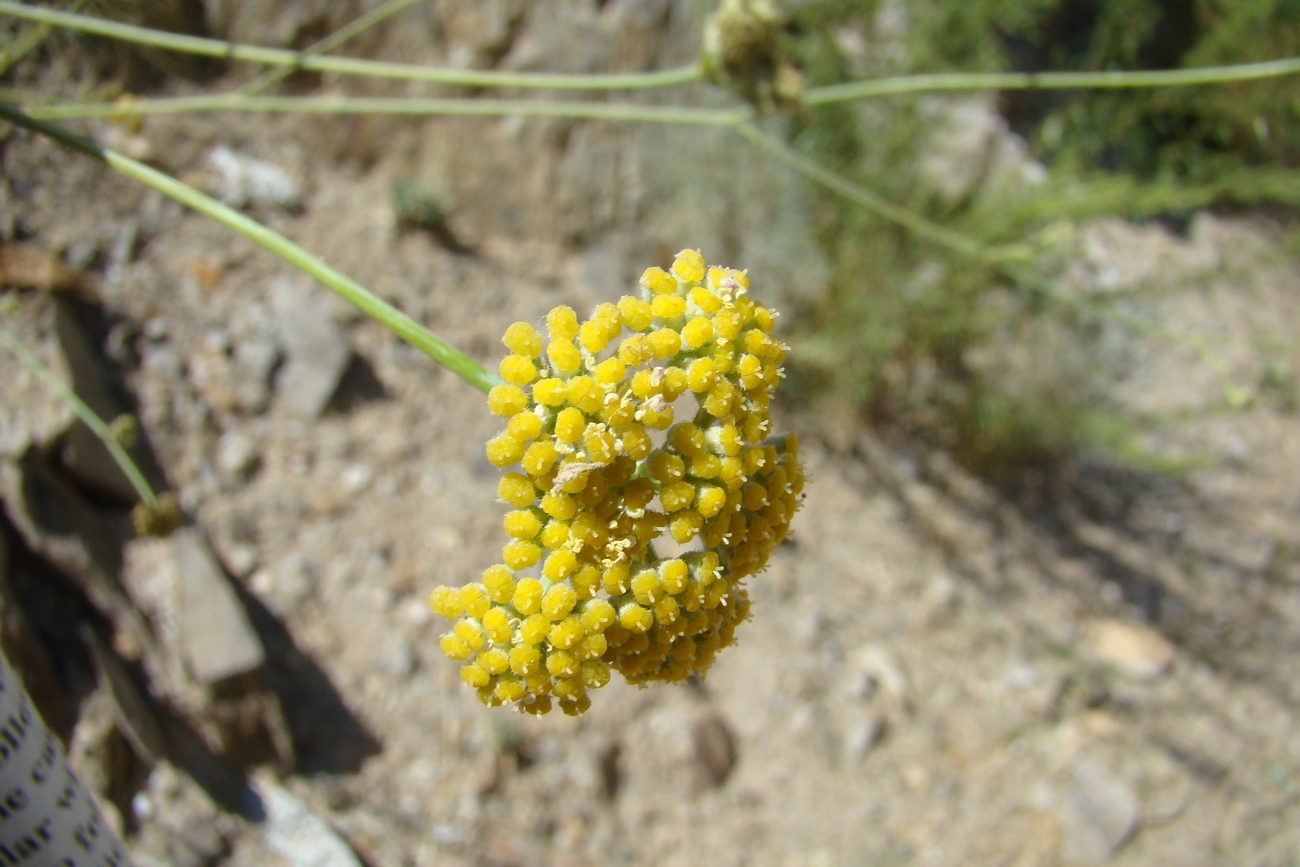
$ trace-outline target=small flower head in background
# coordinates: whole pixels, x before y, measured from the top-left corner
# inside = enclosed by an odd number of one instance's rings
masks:
[[[555,307],[546,317],[545,332],[519,321],[505,331],[500,384],[488,394],[489,409],[504,420],[504,430],[486,444],[487,458],[504,472],[497,490],[508,511],[501,559],[470,584],[436,587],[430,599],[435,612],[456,622],[440,641],[444,654],[462,663],[461,678],[489,705],[513,704],[530,713],[546,713],[556,703],[569,715],[586,711],[589,692],[607,684],[615,670],[631,683],[674,682],[704,672],[750,611],[743,579],[762,569],[787,532],[804,484],[795,435],[773,436],[769,408],[788,348],[773,336],[774,314],[750,296],[746,272],[707,266],[699,251],[685,250],[668,271],[650,267],[641,278],[641,292],[600,306],[583,322],[570,307]]]

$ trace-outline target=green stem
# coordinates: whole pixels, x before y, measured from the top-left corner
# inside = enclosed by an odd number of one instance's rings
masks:
[[[303,49],[303,56],[325,54],[384,20],[421,0],[387,0],[389,1],[364,14],[330,35]],[[261,91],[293,73],[293,67],[283,66],[264,72],[238,89],[239,94],[251,95]]]
[[[683,84],[698,80],[701,75],[698,65],[646,73],[601,74],[517,73],[439,68],[351,58],[306,55],[298,51],[237,44],[214,39],[183,35],[111,21],[95,17],[55,11],[6,0],[0,0],[0,13],[31,21],[48,23],[123,41],[180,52],[313,71],[474,87],[540,88],[562,90],[627,90],[657,88]]]
[[[124,175],[140,182],[231,229],[263,247],[326,286],[365,313],[481,391],[486,392],[501,381],[476,362],[365,288],[291,241],[254,220],[163,173],[113,151],[94,144],[59,127],[33,118],[7,104],[0,103],[0,118],[50,137],[64,145],[102,162]]]
[[[31,117],[47,120],[61,120],[220,111],[327,114],[375,114],[433,116],[509,116],[556,117],[670,124],[727,126],[739,123],[749,116],[748,108],[718,109],[568,101],[434,98],[302,97],[250,97],[236,93],[205,96],[133,100],[116,103],[93,103],[58,105],[29,105],[22,107]]]
[[[1138,333],[1153,336],[1190,350],[1216,374],[1223,386],[1225,395],[1231,403],[1239,390],[1231,381],[1226,362],[1203,340],[1177,332],[1133,315],[1109,308],[1099,308],[1069,294],[1060,291],[1020,269],[1000,255],[1006,248],[989,248],[972,239],[934,223],[921,216],[888,201],[874,193],[798,154],[784,144],[763,133],[750,123],[736,125],[736,133],[809,179],[876,215],[949,250],[992,268],[1014,284],[1089,316],[1113,322]]]
[[[105,422],[69,387],[16,338],[5,329],[0,329],[0,344],[43,381],[102,442],[145,506],[151,509],[156,506],[157,497],[142,473]]]
[[[786,145],[762,132],[752,124],[745,123],[735,126],[736,132],[753,145],[818,184],[845,198],[881,218],[894,223],[921,237],[955,252],[987,262],[990,256],[983,246],[976,241],[939,225],[876,194],[799,154]]]
[[[1050,89],[1109,89],[1175,87],[1227,83],[1300,74],[1300,58],[1288,58],[1265,62],[1172,70],[1020,73],[939,73],[896,76],[856,82],[849,82],[809,89],[804,97],[809,105],[819,105],[864,98],[906,93],[948,91]]]

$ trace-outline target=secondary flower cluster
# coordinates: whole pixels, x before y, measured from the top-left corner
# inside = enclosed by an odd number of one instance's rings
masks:
[[[746,272],[707,266],[698,250],[679,253],[670,271],[650,267],[641,278],[642,294],[602,304],[582,323],[570,307],[555,307],[546,317],[546,338],[530,324],[517,321],[505,331],[500,384],[487,396],[491,412],[505,419],[505,430],[486,444],[487,458],[503,470],[498,495],[508,506],[501,562],[486,569],[477,582],[432,591],[433,611],[458,622],[440,641],[444,654],[463,663],[461,677],[490,706],[511,703],[530,713],[546,713],[555,699],[567,714],[580,714],[589,706],[588,691],[606,685],[614,669],[631,682],[678,681],[706,670],[750,609],[742,579],[763,568],[788,529],[804,483],[794,434],[771,438],[770,401],[788,348],[772,336],[774,314],[750,297]],[[655,550],[656,541],[681,553],[668,558]]]

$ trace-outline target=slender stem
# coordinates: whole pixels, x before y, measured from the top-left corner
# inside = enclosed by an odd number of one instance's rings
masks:
[[[155,508],[157,497],[142,473],[105,422],[69,387],[34,354],[6,329],[0,328],[0,344],[43,381],[102,442],[141,500],[149,508]]]
[[[154,189],[222,224],[263,247],[326,286],[408,342],[480,390],[485,392],[501,381],[472,359],[365,288],[291,241],[254,220],[163,173],[113,151],[96,145],[57,126],[34,119],[8,104],[0,103],[0,118],[50,137],[64,145],[105,163],[117,171]]]
[[[995,270],[1013,283],[1086,315],[1113,322],[1138,333],[1150,335],[1189,349],[1217,375],[1230,401],[1238,390],[1230,380],[1226,363],[1205,340],[1181,333],[1119,310],[1097,307],[1069,293],[1063,292],[1017,267],[998,254],[1003,248],[988,248],[973,239],[936,224],[921,216],[888,201],[832,171],[796,153],[786,145],[763,133],[749,122],[735,126],[736,133],[809,179],[886,220],[960,255],[971,258]]]
[[[27,53],[44,41],[52,30],[54,25],[47,23],[43,23],[20,35],[7,45],[0,49],[0,75],[8,71],[11,66]],[[84,4],[86,0],[76,0],[72,7],[72,11],[78,11]]]
[[[749,122],[735,126],[736,132],[752,144],[816,183],[849,200],[881,218],[894,223],[923,238],[960,254],[988,261],[989,255],[983,246],[976,241],[937,224],[878,195],[799,154],[786,145],[766,134]]]
[[[386,0],[388,1],[364,14],[330,35],[303,49],[303,56],[324,54],[332,50],[391,16],[421,0]],[[293,73],[293,68],[289,66],[282,66],[264,72],[238,89],[239,94],[251,95],[261,91]]]
[[[46,120],[59,120],[222,111],[329,114],[363,114],[469,116],[539,116],[671,124],[726,126],[736,125],[751,115],[748,108],[700,108],[572,101],[434,98],[302,97],[285,96],[251,97],[236,93],[204,96],[58,105],[28,105],[22,107],[31,117]]]
[[[1244,64],[1170,70],[1019,73],[935,73],[897,76],[831,85],[808,90],[804,98],[809,105],[817,105],[894,94],[943,91],[1047,89],[1109,89],[1175,87],[1226,83],[1300,74],[1300,57]]]
[[[214,39],[183,35],[82,15],[60,12],[6,0],[0,0],[0,13],[31,21],[43,22],[128,42],[181,52],[304,70],[475,87],[540,88],[562,90],[631,90],[673,86],[698,80],[702,73],[697,65],[646,73],[589,74],[524,73],[438,68],[352,58],[305,55],[299,51],[238,44]]]

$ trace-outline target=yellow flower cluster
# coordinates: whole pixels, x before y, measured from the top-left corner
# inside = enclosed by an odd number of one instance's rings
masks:
[[[499,498],[512,508],[503,521],[508,538],[500,559],[471,584],[435,588],[430,601],[435,612],[458,622],[441,640],[442,651],[463,663],[462,677],[488,705],[514,704],[529,713],[546,713],[555,699],[567,714],[581,714],[589,705],[588,692],[609,683],[612,668],[634,683],[680,680],[705,671],[750,609],[742,579],[763,568],[788,529],[804,484],[795,435],[771,438],[770,401],[788,348],[773,337],[774,314],[749,296],[746,272],[707,266],[698,250],[679,253],[670,271],[650,267],[641,278],[642,293],[600,305],[584,323],[566,306],[547,314],[545,339],[530,323],[516,322],[505,331],[501,379],[488,395],[489,410],[505,419],[505,430],[486,444],[487,459],[506,472],[498,485]],[[659,539],[680,553],[662,558],[653,545]]]

